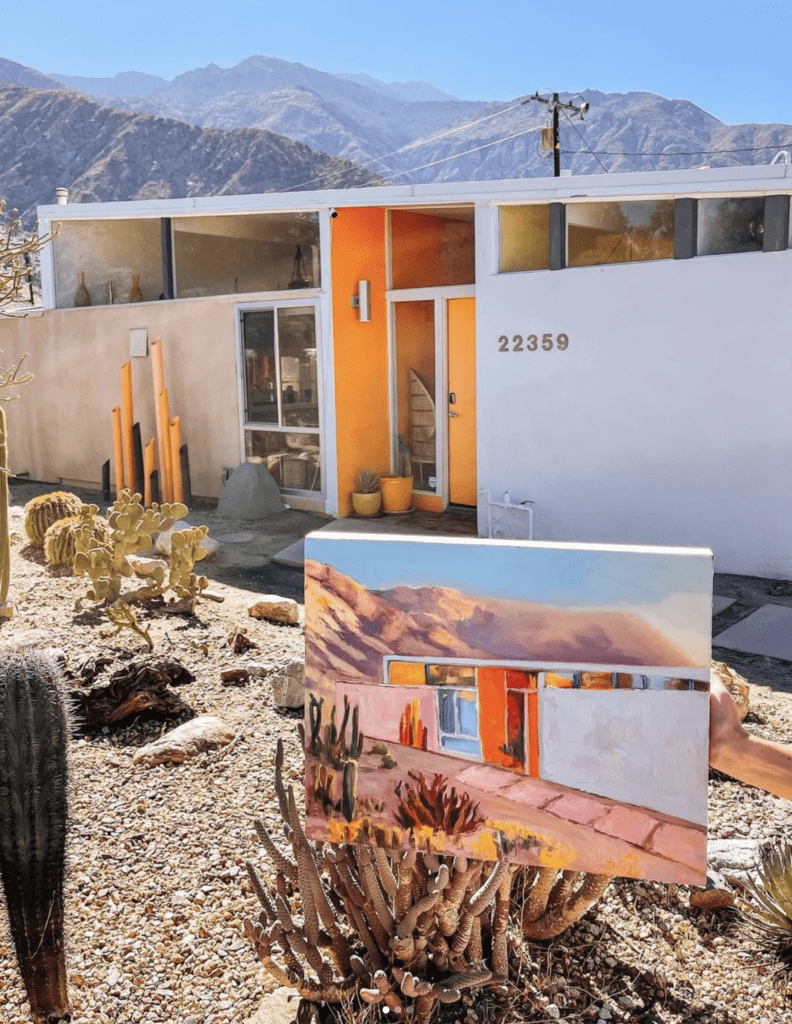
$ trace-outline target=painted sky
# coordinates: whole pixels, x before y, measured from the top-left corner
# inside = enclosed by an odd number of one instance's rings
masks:
[[[34,5],[8,5],[4,11],[1,56],[44,72],[107,77],[122,71],[142,71],[168,78],[211,63],[227,68],[254,54],[272,56],[332,72],[364,72],[385,81],[428,80],[442,90],[467,99],[509,99],[539,90],[576,91],[650,91],[672,98],[688,99],[728,123],[792,121],[788,92],[792,3],[734,3],[699,0],[668,0],[660,5],[623,0],[568,0],[560,6],[536,0],[399,0],[399,4],[362,4],[348,0],[296,0],[293,4],[240,0],[156,3],[151,0],[112,5],[105,0],[83,0],[78,6],[40,0]]]

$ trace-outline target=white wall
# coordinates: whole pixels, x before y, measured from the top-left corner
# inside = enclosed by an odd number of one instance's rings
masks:
[[[706,826],[708,715],[708,694],[703,692],[632,690],[603,691],[544,688],[540,692],[540,777],[565,786],[658,811]]]
[[[792,404],[788,396],[792,367],[792,250],[517,274],[495,275],[496,208],[479,208],[477,222],[477,323],[478,483],[498,498],[508,489],[512,500],[535,499],[535,536],[539,539],[708,546],[714,549],[716,570],[781,578],[792,578]],[[566,333],[570,339],[567,351],[498,352],[499,335]],[[485,503],[479,507],[479,529],[486,531]]]

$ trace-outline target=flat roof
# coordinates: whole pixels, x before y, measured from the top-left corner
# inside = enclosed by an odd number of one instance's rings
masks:
[[[445,182],[312,191],[294,191],[152,200],[40,205],[38,211],[39,220],[92,219],[175,216],[288,210],[299,211],[371,206],[388,207],[474,203],[493,203],[590,198],[594,199],[646,195],[678,194],[769,193],[792,190],[792,168],[784,163],[751,166],[552,177],[452,183]]]

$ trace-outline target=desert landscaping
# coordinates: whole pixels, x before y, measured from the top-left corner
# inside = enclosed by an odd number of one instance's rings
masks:
[[[260,911],[244,865],[252,860],[264,885],[275,885],[275,872],[256,837],[253,819],[260,819],[280,839],[278,806],[273,784],[276,741],[283,740],[285,783],[293,785],[298,809],[303,804],[303,761],[298,734],[299,711],[278,709],[272,695],[277,671],[304,657],[302,607],[297,624],[279,624],[248,615],[260,594],[228,583],[233,544],[221,545],[217,563],[201,564],[219,601],[199,597],[194,615],[142,610],[138,617],[152,637],[153,649],[129,630],[114,636],[108,622],[85,597],[89,582],[65,569],[49,569],[23,533],[23,504],[45,486],[14,485],[10,515],[12,555],[11,595],[18,613],[1,625],[3,646],[29,644],[54,649],[75,688],[87,677],[106,678],[136,658],[177,660],[187,672],[170,689],[179,699],[168,716],[146,712],[92,732],[76,732],[71,742],[70,816],[66,887],[67,974],[74,1022],[205,1024],[290,1021],[297,1003],[261,1004],[281,984],[261,966],[243,929]],[[773,953],[755,944],[732,907],[712,911],[691,906],[688,887],[616,879],[581,921],[550,942],[529,942],[510,930],[510,982],[505,992],[485,989],[442,1007],[442,1019],[467,1024],[555,1020],[616,1020],[657,1024],[781,1024],[789,1016],[789,976]],[[719,776],[709,783],[710,865],[732,876],[754,863],[758,845],[789,834],[790,804]],[[792,740],[791,681],[779,662],[774,680],[755,678],[746,723],[751,732],[775,740]],[[218,744],[180,762],[141,758],[141,748],[197,716],[215,716],[223,723]],[[0,999],[6,1024],[26,1024],[30,1017],[5,921],[0,934]],[[323,1015],[321,1020],[372,1021],[383,1017],[379,1007],[349,1008]],[[237,524],[236,528],[256,532],[261,524]]]

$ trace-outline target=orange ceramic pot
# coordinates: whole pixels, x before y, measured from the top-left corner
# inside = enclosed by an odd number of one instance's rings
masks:
[[[412,505],[413,476],[405,477],[389,477],[383,476],[380,481],[380,486],[382,497],[382,507],[385,512],[401,512],[409,510]]]

